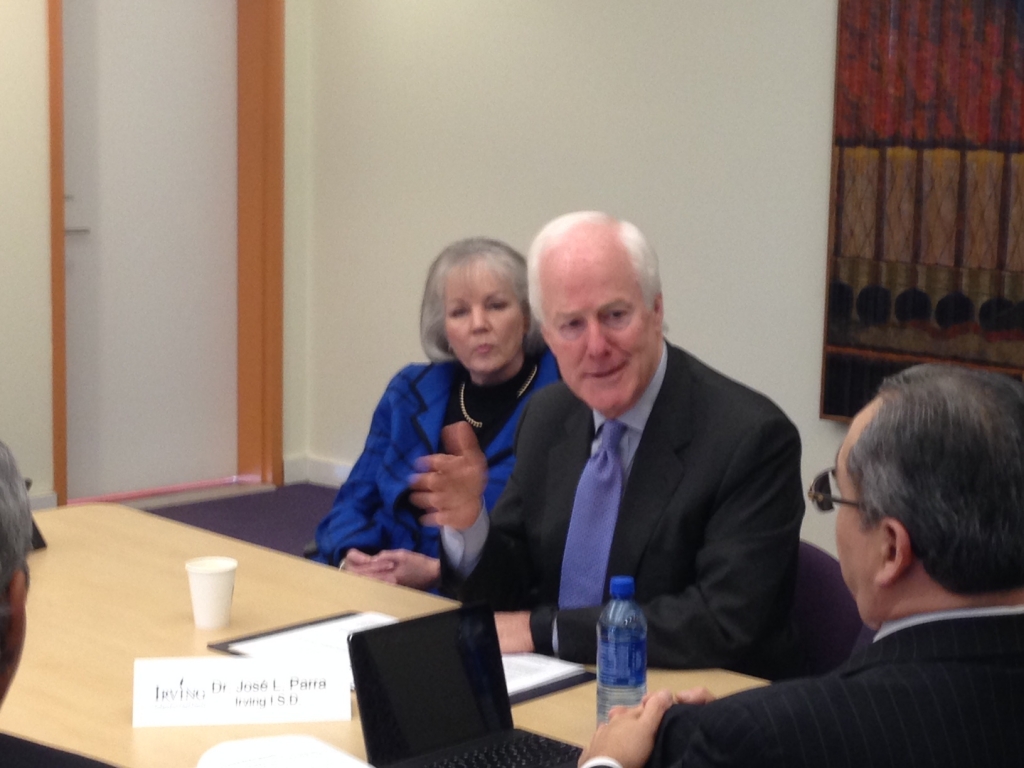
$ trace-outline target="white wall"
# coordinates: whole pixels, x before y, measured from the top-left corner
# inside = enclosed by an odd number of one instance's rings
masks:
[[[53,491],[50,265],[50,241],[49,150],[46,3],[42,0],[0,0],[0,438],[13,449],[23,473],[34,480],[33,499],[45,498]]]
[[[312,90],[312,3],[291,1],[285,5],[285,98],[284,251],[283,444],[286,482],[310,479],[308,436],[310,431],[308,349],[309,343],[308,300],[310,285],[309,255],[312,248],[311,213],[312,208],[311,185],[313,158],[310,142],[313,97]]]
[[[286,456],[351,462],[361,449],[372,410],[391,374],[409,360],[422,359],[415,325],[425,267],[444,244],[459,237],[485,233],[524,249],[543,222],[570,209],[598,208],[632,220],[645,232],[661,256],[669,338],[719,369],[767,393],[792,417],[804,438],[804,478],[831,464],[843,430],[818,418],[837,4],[781,0],[764,4],[735,0],[561,0],[423,0],[357,0],[312,3],[291,1],[289,7],[288,88],[302,87],[306,96],[289,95],[286,323],[291,330],[305,327],[303,352],[287,349],[287,361],[301,366],[306,378],[286,372]],[[832,549],[832,521],[807,514],[804,536]],[[309,111],[303,120],[291,113],[296,106]],[[301,206],[291,195],[308,195]]]
[[[633,220],[647,233],[662,257],[670,340],[772,396],[796,422],[804,440],[804,479],[831,462],[843,429],[817,419],[835,44],[835,3],[656,0],[626,4],[610,0],[422,0],[348,0],[344,3],[289,0],[287,7],[285,394],[285,454],[295,462],[351,463],[360,450],[373,407],[390,375],[408,360],[420,359],[415,312],[426,264],[447,241],[476,232],[501,237],[522,248],[546,219],[576,207],[598,207]],[[46,21],[44,0],[0,0],[0,343],[0,432],[40,491],[52,490]],[[804,535],[831,548],[832,520],[808,514]]]

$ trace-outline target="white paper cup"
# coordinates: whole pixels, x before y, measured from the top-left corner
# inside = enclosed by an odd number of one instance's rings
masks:
[[[227,627],[229,623],[237,561],[231,557],[197,557],[186,562],[185,566],[188,574],[195,626],[199,629],[216,629]]]

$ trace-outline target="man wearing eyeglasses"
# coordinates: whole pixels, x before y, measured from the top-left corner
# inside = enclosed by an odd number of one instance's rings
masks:
[[[835,470],[817,476],[808,495],[820,511],[837,510],[836,539],[843,575],[865,623],[877,631],[873,643],[829,675],[777,684],[714,701],[708,692],[697,688],[674,697],[665,691],[650,695],[642,707],[614,712],[611,722],[598,731],[580,763],[585,766],[680,766],[984,766],[997,768],[1024,765],[1024,386],[1009,377],[952,366],[915,366],[885,381],[877,397],[856,416],[839,451]]]

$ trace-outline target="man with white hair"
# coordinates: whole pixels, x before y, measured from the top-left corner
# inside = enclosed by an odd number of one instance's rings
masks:
[[[713,701],[707,690],[691,689],[674,698],[666,690],[651,694],[640,708],[613,710],[609,725],[600,728],[580,762],[587,768],[638,768],[642,765],[702,768],[808,768],[898,766],[1017,768],[1024,763],[1024,386],[1005,375],[932,364],[911,368],[883,382],[877,397],[856,416],[839,451],[835,468],[819,474],[808,494],[821,512],[836,511],[836,542],[844,579],[866,624],[877,631],[873,642],[828,675],[779,683]]]
[[[499,635],[504,651],[537,651],[591,664],[596,658],[595,628],[611,575],[633,575],[637,599],[647,617],[649,664],[661,667],[722,667],[774,679],[800,671],[796,641],[789,620],[803,506],[800,477],[800,439],[794,426],[769,399],[716,372],[664,340],[662,296],[656,256],[636,226],[594,211],[555,218],[535,238],[528,259],[531,302],[564,380],[539,391],[522,416],[516,443],[516,464],[506,490],[489,516],[481,512],[480,494],[486,472],[471,435],[454,424],[447,436],[448,455],[428,456],[413,484],[415,504],[430,511],[423,521],[441,525],[446,577],[463,600],[487,599],[496,610]]]
[[[0,704],[4,700],[17,670],[25,640],[26,630],[26,604],[28,585],[27,555],[31,549],[32,521],[25,483],[7,446],[0,441],[0,586]],[[7,768],[104,768],[105,764],[80,756],[0,733],[0,766]]]

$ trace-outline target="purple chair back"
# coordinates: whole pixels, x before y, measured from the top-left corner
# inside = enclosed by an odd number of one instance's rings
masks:
[[[802,540],[800,544],[793,610],[793,620],[805,650],[808,672],[816,675],[830,671],[847,659],[854,648],[870,639],[871,635],[861,620],[854,600],[844,583],[838,561],[825,551]]]

